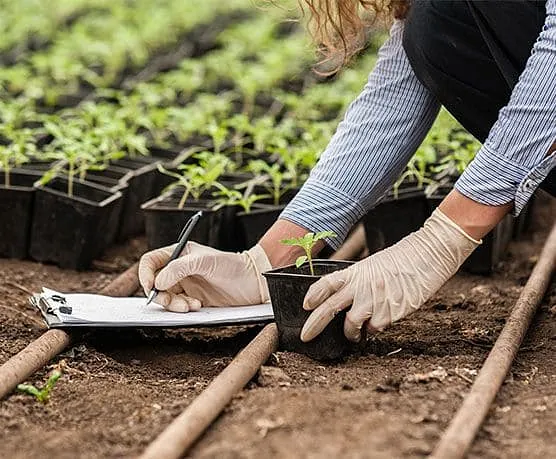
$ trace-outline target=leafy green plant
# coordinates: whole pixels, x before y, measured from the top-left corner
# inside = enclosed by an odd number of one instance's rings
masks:
[[[49,375],[49,376],[43,388],[39,388],[33,385],[21,384],[17,385],[17,390],[24,393],[35,397],[36,400],[41,403],[46,403],[49,401],[51,393],[59,379],[62,377],[62,373],[59,369],[54,369]]]
[[[169,171],[159,164],[158,169],[160,172],[175,179],[175,181],[166,187],[162,192],[165,193],[179,187],[183,187],[183,192],[178,205],[179,210],[183,208],[188,197],[192,196],[194,200],[198,201],[203,193],[210,190],[216,185],[219,178],[225,171],[230,161],[225,155],[216,155],[210,152],[201,152],[191,156],[199,162],[196,164],[182,164],[178,166],[177,171]]]
[[[290,246],[300,246],[305,252],[305,254],[297,258],[295,264],[298,269],[301,266],[308,261],[311,275],[315,275],[312,256],[312,251],[317,242],[326,238],[333,238],[337,237],[337,234],[331,231],[324,231],[316,233],[310,232],[298,238],[281,239],[282,244]]]
[[[4,173],[4,184],[6,187],[10,187],[10,173],[12,168],[20,166],[30,160],[30,157],[36,153],[36,145],[30,129],[21,129],[11,134],[10,143],[3,145],[0,142],[0,169],[2,169]],[[0,128],[0,137],[2,133]]]
[[[253,204],[256,202],[269,197],[268,195],[260,195],[247,192],[243,193],[238,190],[228,188],[221,184],[216,184],[218,191],[213,194],[217,199],[214,208],[216,210],[228,206],[239,206],[247,213],[251,212]]]
[[[285,185],[285,181],[289,176],[289,174],[282,172],[280,164],[274,163],[272,165],[263,160],[257,159],[259,160],[252,160],[248,163],[247,170],[254,173],[257,178],[257,181],[271,194],[274,205],[279,205],[282,196],[290,187]]]
[[[74,119],[59,119],[55,122],[51,120],[45,122],[45,130],[55,138],[44,151],[44,158],[59,161],[51,169],[44,174],[40,181],[43,184],[48,183],[57,173],[65,173],[68,182],[67,189],[68,196],[73,196],[75,176],[84,181],[87,171],[94,169],[103,169],[106,165],[105,160],[94,138],[88,133],[87,126],[82,120]]]

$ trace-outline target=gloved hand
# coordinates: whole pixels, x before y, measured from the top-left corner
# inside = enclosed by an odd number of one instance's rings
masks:
[[[170,311],[177,312],[197,311],[203,306],[227,306],[260,304],[269,301],[268,287],[261,273],[271,269],[271,265],[262,247],[258,245],[241,253],[224,252],[192,242],[188,242],[181,257],[171,262],[157,274],[170,257],[175,246],[164,247],[147,253],[141,258],[139,266],[139,281],[147,296],[154,285],[160,291],[155,301]]]
[[[370,332],[380,330],[416,310],[436,292],[449,278],[453,276],[465,260],[482,241],[475,241],[437,208],[421,229],[407,236],[396,244],[369,257],[347,268],[325,276],[311,286],[304,300],[303,309],[314,310],[307,320],[301,332],[301,340],[307,342],[317,336],[328,324],[338,312],[349,307],[344,324],[344,332],[347,338],[356,342],[361,339],[361,330],[365,325]]]

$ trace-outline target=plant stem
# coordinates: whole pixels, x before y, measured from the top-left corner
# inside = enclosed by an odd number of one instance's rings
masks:
[[[184,193],[183,193],[178,205],[178,209],[182,210],[184,206],[186,201],[189,194],[189,189],[185,188],[185,189]]]
[[[312,256],[312,246],[306,250],[306,253],[309,264],[310,270],[311,275],[315,276],[313,263]]]
[[[73,161],[69,161],[68,181],[68,196],[71,197],[73,196],[73,183],[74,169],[74,165]]]

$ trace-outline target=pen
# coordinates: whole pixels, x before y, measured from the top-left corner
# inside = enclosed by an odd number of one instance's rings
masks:
[[[186,223],[179,236],[177,245],[169,259],[166,263],[163,268],[167,266],[171,262],[177,259],[180,255],[183,250],[188,239],[193,229],[203,214],[202,211],[199,211],[190,218]],[[147,298],[147,305],[151,303],[155,298],[159,292],[156,288],[153,287],[150,292]]]

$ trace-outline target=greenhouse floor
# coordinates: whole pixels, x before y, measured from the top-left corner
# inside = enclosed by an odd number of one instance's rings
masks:
[[[368,341],[362,351],[339,364],[325,365],[288,352],[277,352],[259,378],[248,385],[191,451],[191,457],[251,458],[258,457],[422,457],[430,452],[455,412],[526,281],[556,213],[556,202],[543,202],[537,210],[530,234],[524,241],[512,243],[506,258],[491,278],[458,274],[417,314]],[[255,326],[214,330],[93,332],[55,361],[65,372],[45,406],[26,395],[14,394],[0,404],[0,457],[17,458],[123,457],[137,455],[211,380],[261,328]],[[545,458],[553,456],[556,444],[556,289],[554,282],[483,428],[473,447],[469,457],[494,458]],[[142,253],[146,243],[139,238],[114,250],[95,266],[104,270],[78,273],[27,261],[0,260],[0,353],[2,363],[43,332],[41,317],[27,304],[28,292],[38,291],[44,285],[70,291],[98,291]],[[29,382],[43,384],[46,370],[35,374]]]

